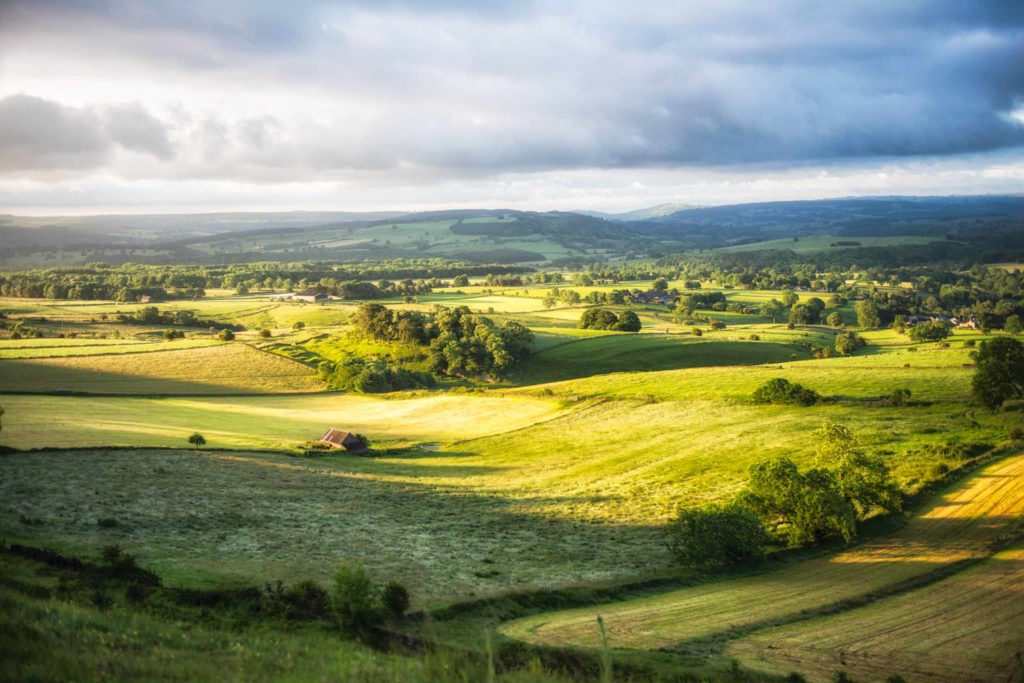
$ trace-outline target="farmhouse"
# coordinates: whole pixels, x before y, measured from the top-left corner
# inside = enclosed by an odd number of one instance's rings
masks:
[[[320,439],[320,442],[331,448],[336,448],[345,450],[349,452],[363,452],[367,450],[366,445],[363,440],[353,433],[335,428],[331,426]]]

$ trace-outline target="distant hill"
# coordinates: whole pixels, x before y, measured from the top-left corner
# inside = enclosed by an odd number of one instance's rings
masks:
[[[744,252],[771,251],[803,252],[865,248],[929,247],[934,242],[944,242],[947,251],[957,244],[977,247],[973,253],[987,255],[1002,248],[1024,253],[1024,196],[973,196],[969,197],[890,197],[772,202],[685,208],[667,204],[605,217],[577,212],[537,212],[500,209],[468,209],[407,213],[308,212],[176,214],[133,216],[36,217],[0,216],[0,267],[15,268],[74,265],[91,262],[124,263],[235,263],[249,261],[349,261],[401,258],[447,258],[483,263],[579,264],[613,258],[660,256],[689,249],[725,249]],[[795,247],[794,238],[816,237]]]
[[[993,235],[1024,236],[1024,196],[889,197],[837,199],[754,203],[685,209],[660,217],[630,223],[631,229],[653,236],[686,241],[706,248],[813,235],[827,235],[857,237],[877,237],[902,235],[962,239],[989,238]]]

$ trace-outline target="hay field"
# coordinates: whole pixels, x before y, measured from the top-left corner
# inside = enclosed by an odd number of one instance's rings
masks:
[[[991,543],[1016,527],[1024,510],[1024,456],[1015,456],[987,467],[950,492],[898,532],[839,553],[750,576],[719,581],[597,607],[538,615],[507,623],[501,631],[509,636],[543,644],[595,647],[598,643],[594,621],[599,614],[604,618],[612,647],[630,649],[666,649],[693,654],[717,651],[725,642],[752,630],[809,617],[808,611],[819,610],[920,577],[957,561],[988,556]]]
[[[182,350],[14,360],[0,360],[0,391],[29,392],[53,392],[62,391],[107,394],[139,394],[143,395],[202,394],[277,393],[318,391],[323,387],[312,369],[290,360],[254,349],[244,344],[237,342],[189,349],[188,343]]]
[[[1008,681],[1021,674],[1020,662],[1014,656],[1024,650],[1024,546],[998,553],[980,564],[939,582],[844,613],[758,633],[729,645],[726,652],[749,666],[782,674],[797,669],[814,681],[830,681],[832,672],[844,669],[856,680],[880,680],[897,673],[912,682],[954,683],[971,680]]]

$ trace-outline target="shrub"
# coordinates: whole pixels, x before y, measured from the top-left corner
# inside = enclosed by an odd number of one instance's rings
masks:
[[[759,559],[763,556],[764,548],[767,542],[767,536],[757,515],[751,509],[735,505],[714,505],[699,509],[682,509],[669,531],[669,548],[681,565],[708,569],[730,566]]]
[[[910,389],[900,388],[893,391],[887,399],[888,404],[895,407],[901,407],[906,405],[909,403],[912,393]]]
[[[266,339],[266,338],[270,338],[272,335],[271,331],[265,328],[260,331],[260,337]]]
[[[817,403],[820,399],[820,394],[799,384],[790,382],[783,378],[773,378],[757,389],[752,396],[755,403],[768,404],[789,404],[807,406]]]
[[[360,634],[377,622],[381,595],[363,566],[353,564],[341,566],[334,578],[332,601],[332,607],[342,629],[351,634]]]
[[[299,331],[304,329],[305,327],[305,323],[301,321],[297,321],[292,325],[292,329],[296,331]]]
[[[408,609],[410,604],[410,599],[408,591],[403,585],[393,581],[386,584],[383,590],[382,597],[382,603],[384,607],[393,617],[398,618],[402,616]]]
[[[704,334],[701,328],[696,327],[692,329],[692,334],[695,336],[700,337]]]
[[[286,590],[281,582],[265,586],[261,599],[263,608],[270,612],[291,619],[312,620],[326,617],[330,612],[330,600],[327,591],[314,581],[307,580],[298,583]]]
[[[114,528],[118,526],[118,521],[114,518],[102,518],[97,520],[97,525],[101,528]]]
[[[218,333],[218,338],[223,341],[232,341],[235,339],[235,335],[233,331],[229,329],[223,329]]]
[[[1017,426],[1010,429],[1008,435],[1011,440],[1016,441],[1024,440],[1024,428]]]
[[[207,443],[206,442],[205,437],[197,432],[190,435],[187,440],[189,444],[193,445],[197,450]]]

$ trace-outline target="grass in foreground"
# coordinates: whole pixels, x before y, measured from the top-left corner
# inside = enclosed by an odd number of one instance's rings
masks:
[[[11,556],[0,556],[0,680],[50,682],[151,681],[155,682],[232,681],[343,681],[355,683],[473,683],[487,679],[487,662],[451,653],[386,654],[344,638],[324,624],[265,620],[246,615],[221,614],[205,609],[133,603],[126,599],[124,586],[108,586],[101,591],[112,603],[101,610],[89,602],[89,591],[68,592],[75,575]],[[534,666],[493,676],[494,683],[555,683],[566,680]]]

